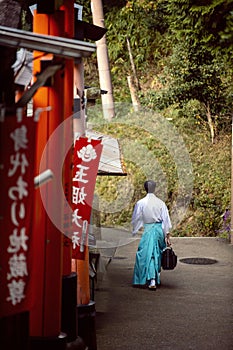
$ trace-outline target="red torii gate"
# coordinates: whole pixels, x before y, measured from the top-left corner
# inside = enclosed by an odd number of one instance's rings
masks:
[[[56,349],[65,349],[67,340],[73,340],[76,335],[76,329],[71,331],[70,338],[63,334],[61,315],[62,289],[62,278],[66,276],[75,277],[71,270],[71,244],[61,233],[59,229],[51,221],[47,215],[38,189],[35,189],[35,200],[33,230],[33,267],[31,275],[33,282],[32,292],[34,301],[30,314],[30,349],[50,349],[56,347]],[[53,132],[64,120],[72,115],[73,111],[73,59],[65,59],[63,69],[59,68],[60,62],[56,62],[58,69],[53,78],[53,85],[39,88],[34,97],[34,111],[41,108],[40,122],[38,127],[36,144],[35,175],[39,174],[41,158],[44,148]],[[73,38],[74,16],[74,1],[64,0],[61,6],[61,1],[53,1],[46,3],[38,0],[38,11],[34,13],[34,33],[48,34],[60,37],[68,37]],[[63,216],[66,212],[65,201],[52,202],[56,189],[55,185],[45,185],[48,199],[47,205],[50,211],[55,211],[57,219],[62,226]],[[68,152],[65,162],[63,180],[67,198],[70,198],[71,182],[71,156]],[[71,140],[61,139],[56,145],[56,152],[61,152]],[[34,74],[41,72],[41,59],[35,59]],[[13,321],[25,323],[25,331],[24,338],[26,340],[27,317],[17,317]],[[52,154],[48,154],[47,161],[56,169],[56,160],[50,160]],[[30,44],[33,49],[33,43],[31,44],[21,38],[22,46]],[[53,58],[52,54],[45,56],[47,60],[46,64]],[[20,45],[20,44],[7,41],[7,45]],[[39,13],[45,10],[49,8],[49,13]],[[73,140],[72,129],[69,135]],[[22,96],[21,105],[26,97]],[[55,4],[59,2],[57,10]],[[10,328],[11,319],[7,327]],[[32,37],[28,41],[36,39]],[[49,105],[52,109],[48,110]],[[24,349],[27,341],[25,340]],[[84,273],[89,274],[86,270]],[[16,344],[19,349],[20,345]]]
[[[31,342],[36,347],[47,343],[49,347],[64,343],[61,333],[62,287],[62,275],[71,275],[71,246],[68,238],[64,246],[65,239],[60,231],[50,220],[46,214],[40,195],[37,189],[35,203],[34,228],[33,233],[35,237],[34,258],[37,262],[34,266],[35,281],[34,285],[35,301],[34,306],[30,314],[30,330]],[[72,115],[73,97],[73,59],[65,59],[64,68],[56,73],[53,78],[53,83],[51,87],[41,87],[34,96],[33,103],[34,112],[37,108],[52,106],[51,111],[45,111],[41,113],[37,137],[37,144],[36,167],[37,175],[40,171],[40,161],[45,146],[53,132],[64,120]],[[46,34],[62,37],[68,37],[73,38],[74,8],[73,1],[65,0],[62,7],[58,12],[52,9],[51,14],[37,12],[46,12],[46,5],[41,8],[38,2],[38,11],[35,11],[33,18],[33,29],[34,33]],[[64,201],[54,202],[56,187],[48,185],[46,189],[48,200],[47,204],[50,210],[55,210],[58,216],[58,220],[63,220],[65,205]],[[70,196],[71,182],[71,158],[67,157],[64,169],[64,182],[66,190],[67,200]],[[41,71],[41,64],[44,61],[40,59],[34,59],[34,75]],[[62,154],[63,143],[72,142],[63,138],[56,145],[56,154]],[[54,153],[54,160],[47,160],[51,165],[56,167],[56,157]],[[52,63],[53,57],[47,55],[45,63]],[[34,57],[41,54],[35,51]],[[72,139],[72,128],[69,135]]]
[[[31,339],[35,336],[35,344],[45,341],[59,343],[63,339],[59,331],[65,331],[68,336],[68,341],[75,341],[76,331],[76,303],[88,307],[87,314],[89,314],[89,306],[92,311],[94,306],[89,305],[90,299],[89,272],[89,260],[88,249],[85,250],[85,259],[76,261],[75,273],[71,271],[71,241],[61,234],[58,228],[53,225],[47,216],[42,205],[40,196],[37,192],[36,202],[41,211],[38,217],[38,208],[35,208],[35,216],[34,233],[37,238],[35,245],[40,247],[44,258],[44,264],[34,266],[36,273],[43,279],[43,285],[37,284],[36,292],[41,303],[35,306],[31,313],[30,331]],[[73,114],[73,96],[74,80],[77,84],[77,76],[80,90],[84,93],[83,70],[77,72],[77,65],[74,70],[74,60],[66,58],[63,71],[58,71],[54,76],[53,87],[42,87],[34,96],[34,109],[49,106],[53,107],[51,111],[45,111],[41,113],[41,120],[39,125],[37,145],[37,170],[39,173],[39,165],[44,147],[56,127]],[[35,13],[34,18],[34,32],[64,37],[73,38],[75,25],[74,14],[74,1],[64,0],[58,11],[52,12],[51,14]],[[48,185],[47,191],[48,201],[47,205],[51,211],[56,210],[55,218],[59,221],[59,214],[64,217],[60,218],[69,226],[69,219],[65,222],[65,215],[70,212],[67,203],[71,197],[71,160],[72,156],[69,152],[64,164],[64,185],[67,201],[54,204],[53,199],[57,187]],[[61,320],[61,311],[62,289],[65,297],[65,292],[70,291],[68,298],[72,300],[73,304],[65,301],[64,307],[69,307],[69,315],[66,309]],[[71,142],[66,131],[62,146],[58,139],[56,152],[63,154],[62,147],[67,148]],[[96,32],[94,36],[100,38],[107,30],[91,25]],[[94,350],[96,346],[93,329],[86,331],[92,334],[92,339],[88,340],[90,348]],[[41,60],[35,60],[34,75],[40,70]],[[92,323],[85,319],[83,327],[77,327],[84,333],[83,329]],[[48,160],[50,165],[56,167],[55,160]],[[78,129],[85,132],[85,126],[79,124]],[[81,115],[79,123],[83,123],[85,116]],[[84,40],[84,34],[79,35],[78,40]],[[59,286],[57,291],[54,295],[54,285]],[[41,236],[41,223],[43,223],[44,231]],[[73,135],[70,129],[70,136],[73,142]],[[77,299],[75,290],[78,286]],[[38,249],[38,262],[40,253]],[[72,75],[76,72],[75,79]],[[85,114],[83,109],[80,113]],[[68,226],[67,231],[72,229]],[[86,334],[81,334],[86,338]]]

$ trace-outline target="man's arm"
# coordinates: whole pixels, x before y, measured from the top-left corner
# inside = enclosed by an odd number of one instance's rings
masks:
[[[163,223],[163,227],[165,238],[165,239],[167,246],[169,246],[171,245],[170,236],[170,231],[172,227],[169,214],[168,209],[165,203],[164,204],[162,212]]]
[[[143,225],[143,223],[141,217],[141,207],[137,202],[136,205],[135,205],[132,217],[132,221],[131,222],[133,227],[132,231],[132,235],[135,236],[136,234]]]

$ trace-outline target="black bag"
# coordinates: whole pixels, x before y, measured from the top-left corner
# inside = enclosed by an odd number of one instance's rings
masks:
[[[171,247],[166,247],[163,252],[162,254],[162,258],[161,263],[163,269],[166,270],[172,270],[176,267],[177,263],[177,257],[175,253]]]

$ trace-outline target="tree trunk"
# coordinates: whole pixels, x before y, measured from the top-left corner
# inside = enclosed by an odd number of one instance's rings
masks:
[[[101,94],[103,113],[105,119],[110,120],[115,117],[115,112],[112,83],[108,53],[106,35],[104,35],[101,39],[96,42],[97,49],[96,49],[98,69],[99,73],[100,89],[102,90],[106,90],[108,94]],[[102,0],[92,0],[91,3],[93,20],[93,24],[104,28],[104,14],[103,9]]]
[[[127,76],[128,85],[130,90],[131,98],[134,109],[134,111],[139,111],[140,106],[140,102],[137,95],[137,90],[135,86],[134,81],[131,76]]]
[[[207,103],[206,110],[206,114],[208,123],[210,130],[211,140],[212,144],[214,143],[215,139],[215,134],[214,125],[211,115],[209,103]]]
[[[138,90],[142,89],[140,87],[139,81],[137,75],[136,68],[135,66],[133,57],[131,48],[129,39],[128,37],[126,38],[127,42],[127,46],[129,54],[130,61],[133,74],[133,78],[137,89]]]

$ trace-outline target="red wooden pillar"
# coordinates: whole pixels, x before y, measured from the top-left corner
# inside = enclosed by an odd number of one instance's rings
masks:
[[[67,201],[64,205],[64,223],[67,227],[67,235],[65,229],[64,232],[65,234],[63,238],[63,275],[71,275],[71,269],[72,249],[71,240],[67,236],[68,233],[71,233],[71,221],[69,216],[70,212],[71,201],[72,191],[72,149],[71,145],[73,144],[73,129],[71,116],[73,115],[73,83],[74,59],[65,59],[64,76],[64,120],[70,119],[70,123],[65,123],[64,132],[64,145],[65,149],[70,148],[70,149],[64,162],[64,185],[65,193]],[[74,1],[68,0],[64,0],[61,8],[64,12],[64,36],[70,38],[74,38]]]
[[[64,76],[64,136],[63,145],[65,150],[69,149],[63,165],[64,189],[66,200],[64,204],[63,223],[64,232],[63,239],[63,261],[62,306],[62,329],[67,335],[67,340],[71,345],[72,348],[79,348],[82,341],[81,339],[77,337],[77,313],[76,309],[77,305],[77,274],[71,271],[72,253],[72,243],[70,238],[72,233],[71,211],[72,201],[72,173],[73,151],[72,147],[73,143],[73,92],[73,83],[74,61],[73,59],[65,59]],[[68,0],[64,0],[61,8],[64,12],[65,19],[64,30],[64,36],[70,38],[74,38],[74,1]]]
[[[61,329],[61,294],[62,272],[62,235],[60,231],[54,224],[48,216],[41,199],[40,189],[37,189],[35,206],[34,229],[35,238],[34,273],[35,278],[34,291],[34,295],[35,301],[30,320],[32,340],[36,337],[47,339],[48,343],[53,338],[54,342],[58,341]],[[43,107],[51,106],[52,110],[48,112],[42,112],[39,123],[37,139],[37,150],[36,169],[38,174],[40,170],[40,164],[42,153],[54,130],[63,122],[64,110],[63,102],[64,96],[64,76],[62,72],[58,71],[53,78],[53,83],[51,87],[43,87],[39,89],[34,98],[34,110]],[[63,11],[58,11],[51,15],[39,14],[34,13],[34,32],[44,34],[63,36],[64,20],[64,15]],[[62,219],[62,201],[56,200],[56,182],[61,179],[55,179],[48,184],[44,186],[43,190],[46,194],[47,203],[46,201],[47,210],[57,222],[58,226]],[[46,162],[45,167],[49,168],[56,174],[57,170],[56,160],[61,153],[62,138],[47,148]],[[39,59],[36,59],[34,67],[34,74],[41,70]],[[34,341],[32,348],[37,348],[36,341]]]
[[[33,261],[34,265],[33,272],[34,283],[33,300],[34,301],[32,310],[30,314],[30,336],[43,336],[44,315],[43,314],[44,301],[43,297],[44,287],[45,254],[46,230],[46,217],[41,198],[39,189],[35,189],[35,196],[34,213],[33,222],[33,232],[35,237],[34,241],[33,254],[34,258]],[[48,112],[42,112],[38,124],[35,166],[35,175],[38,175],[40,170],[40,161],[43,150],[47,141],[47,136]],[[34,99],[34,110],[38,107],[45,107],[49,106],[47,88],[43,87],[38,90],[38,91]],[[48,32],[48,18],[45,16],[40,16],[40,25],[44,32]],[[40,59],[34,59],[34,65],[33,76],[40,72]],[[34,20],[34,30],[37,31],[38,21]],[[39,56],[42,52],[34,52],[34,58]],[[34,19],[38,15],[34,14]]]
[[[62,270],[63,236],[59,228],[55,227],[53,222],[47,216],[46,241],[46,247],[45,277],[44,300],[44,336],[59,335],[61,328],[61,302]],[[48,88],[48,93],[49,105],[52,109],[48,116],[48,141],[56,128],[63,123],[64,117],[64,73],[60,70],[54,75],[53,79],[52,86]],[[50,213],[52,213],[52,217],[56,219],[56,223],[61,227],[62,225],[63,203],[62,198],[57,198],[57,182],[62,180],[56,178],[48,184],[48,200],[47,204]],[[55,174],[59,173],[58,167],[60,163],[59,158],[62,153],[62,144],[63,142],[62,137],[53,142],[51,150],[49,145],[48,165]],[[64,20],[64,15],[63,11],[56,11],[54,14],[49,16],[49,35],[63,36]],[[53,286],[57,286],[55,292]]]

